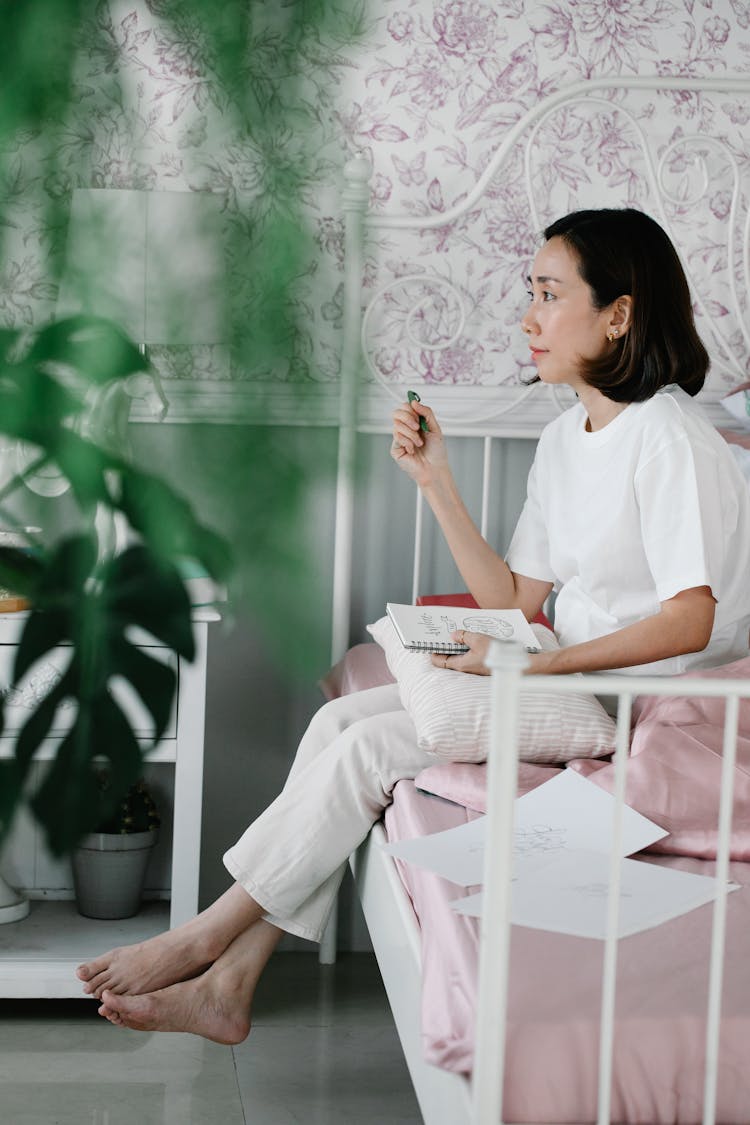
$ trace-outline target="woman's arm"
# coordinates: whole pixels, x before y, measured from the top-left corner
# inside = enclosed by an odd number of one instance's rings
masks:
[[[513,574],[503,559],[489,546],[476,527],[460,495],[448,462],[443,435],[431,409],[422,403],[405,404],[394,413],[392,456],[396,463],[415,480],[434,513],[451,553],[468,589],[480,606],[491,608],[520,608],[530,621],[538,613],[552,588],[551,583]],[[427,420],[428,432],[420,430],[419,417]]]
[[[645,664],[689,653],[702,651],[710,641],[715,612],[715,602],[708,585],[682,591],[672,598],[662,602],[660,612],[608,635],[549,653],[540,654],[546,666],[534,667],[533,672],[558,673],[611,670]]]
[[[709,642],[714,621],[715,603],[709,586],[686,589],[662,603],[660,612],[608,635],[550,652],[531,655],[527,673],[545,674],[608,671],[645,664],[675,656],[703,650]],[[477,633],[465,633],[465,640],[471,650],[463,655],[451,657],[448,666],[453,669],[476,674],[489,674],[484,662],[489,645],[489,638]],[[433,663],[441,667],[446,666],[444,657],[433,657]]]

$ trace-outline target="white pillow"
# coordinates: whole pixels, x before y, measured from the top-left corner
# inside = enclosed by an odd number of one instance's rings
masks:
[[[429,654],[408,651],[400,642],[389,618],[384,617],[366,628],[383,649],[390,671],[398,682],[402,704],[415,724],[419,748],[448,760],[481,762],[487,759],[490,736],[490,678],[432,666]],[[529,693],[520,694],[519,751],[522,762],[562,763],[575,758],[604,756],[613,753],[615,745],[615,723],[593,695],[548,691]],[[560,648],[555,635],[544,626],[532,624],[543,651]]]

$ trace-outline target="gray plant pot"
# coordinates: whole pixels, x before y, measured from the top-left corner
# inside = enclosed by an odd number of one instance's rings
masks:
[[[117,834],[94,833],[84,837],[72,856],[73,880],[78,911],[82,916],[100,919],[117,919],[131,917],[140,909],[146,870],[151,850],[158,838],[158,829],[152,829],[141,833]]]

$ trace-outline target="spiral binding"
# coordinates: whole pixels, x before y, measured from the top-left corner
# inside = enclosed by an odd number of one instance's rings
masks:
[[[443,642],[414,642],[406,646],[411,651],[424,651],[444,654],[463,653],[469,651],[468,646],[457,643]]]

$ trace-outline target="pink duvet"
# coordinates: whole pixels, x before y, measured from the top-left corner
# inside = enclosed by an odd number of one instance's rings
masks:
[[[612,1121],[632,1125],[699,1125],[702,1115],[704,1045],[711,907],[705,907],[619,943]],[[504,1115],[508,1121],[584,1125],[595,1121],[602,942],[514,927],[511,956],[511,979]],[[472,1065],[477,955],[477,922],[455,914],[447,903],[467,892],[428,872],[398,864],[421,926],[423,963],[423,1037],[425,1057],[430,1063],[457,1072],[470,1073]],[[730,877],[744,887],[729,896],[717,1125],[750,1124],[750,886],[750,864],[733,863]],[[460,806],[419,792],[412,781],[401,781],[385,817],[389,839],[410,837],[458,825],[477,815]],[[659,862],[702,873],[711,873],[712,863],[683,857],[657,858]]]

